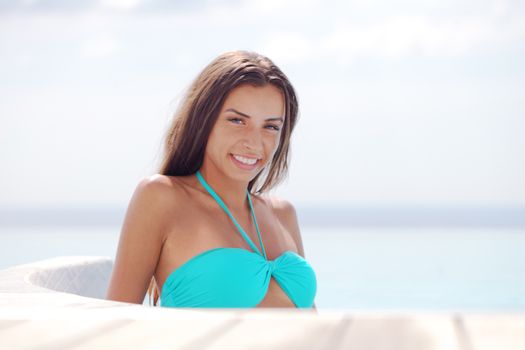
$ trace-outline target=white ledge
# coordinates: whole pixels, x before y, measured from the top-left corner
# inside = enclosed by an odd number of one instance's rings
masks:
[[[454,349],[469,350],[486,349],[525,350],[525,313],[515,313],[385,312],[353,312],[333,310],[265,309],[191,309],[155,307],[104,300],[113,262],[110,258],[97,256],[72,256],[54,258],[0,270],[0,338],[3,349],[73,349],[122,348],[143,349],[162,348],[179,349],[348,349]]]

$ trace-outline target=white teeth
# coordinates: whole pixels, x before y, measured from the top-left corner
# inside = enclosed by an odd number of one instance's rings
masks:
[[[257,158],[246,158],[241,156],[235,155],[233,155],[234,158],[239,161],[243,163],[248,165],[252,165],[256,163],[257,162]]]

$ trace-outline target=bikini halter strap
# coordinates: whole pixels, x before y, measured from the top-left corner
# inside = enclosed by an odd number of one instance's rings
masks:
[[[267,258],[265,250],[256,218],[249,192],[250,191],[246,190],[248,200],[252,216],[256,229],[258,236],[259,242],[263,251],[262,255],[259,250],[242,228],[233,216],[226,205],[213,189],[204,179],[202,175],[199,170],[196,173],[197,178],[203,186],[223,209],[233,222],[242,236],[252,249],[255,252],[262,256],[263,254],[265,259]]]

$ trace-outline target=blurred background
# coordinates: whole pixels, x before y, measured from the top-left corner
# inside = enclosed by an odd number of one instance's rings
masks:
[[[144,177],[158,172],[164,134],[182,94],[197,74],[221,52],[239,49],[253,50],[268,56],[288,75],[298,93],[301,117],[292,140],[292,161],[288,179],[272,192],[290,200],[297,207],[307,257],[318,273],[318,307],[327,308],[525,310],[525,124],[525,2],[514,0],[336,1],[304,0],[210,1],[84,0],[72,2],[44,0],[0,1],[0,268],[60,255],[114,255],[123,218],[135,186]]]

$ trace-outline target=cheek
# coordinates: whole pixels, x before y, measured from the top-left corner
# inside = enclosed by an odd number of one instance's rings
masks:
[[[206,147],[206,153],[211,156],[214,157],[218,156],[222,152],[224,145],[224,140],[228,138],[222,137],[222,133],[218,133],[216,129],[215,132],[210,133]]]
[[[232,134],[231,130],[228,130],[228,128],[221,128],[220,126],[216,126],[212,131],[209,136],[208,140],[208,144],[213,144],[214,148],[221,147],[229,142],[226,142],[232,138]]]
[[[279,146],[280,140],[280,135],[271,135],[273,136],[269,137],[266,143],[267,145],[267,150],[273,158],[273,155],[276,151]]]

